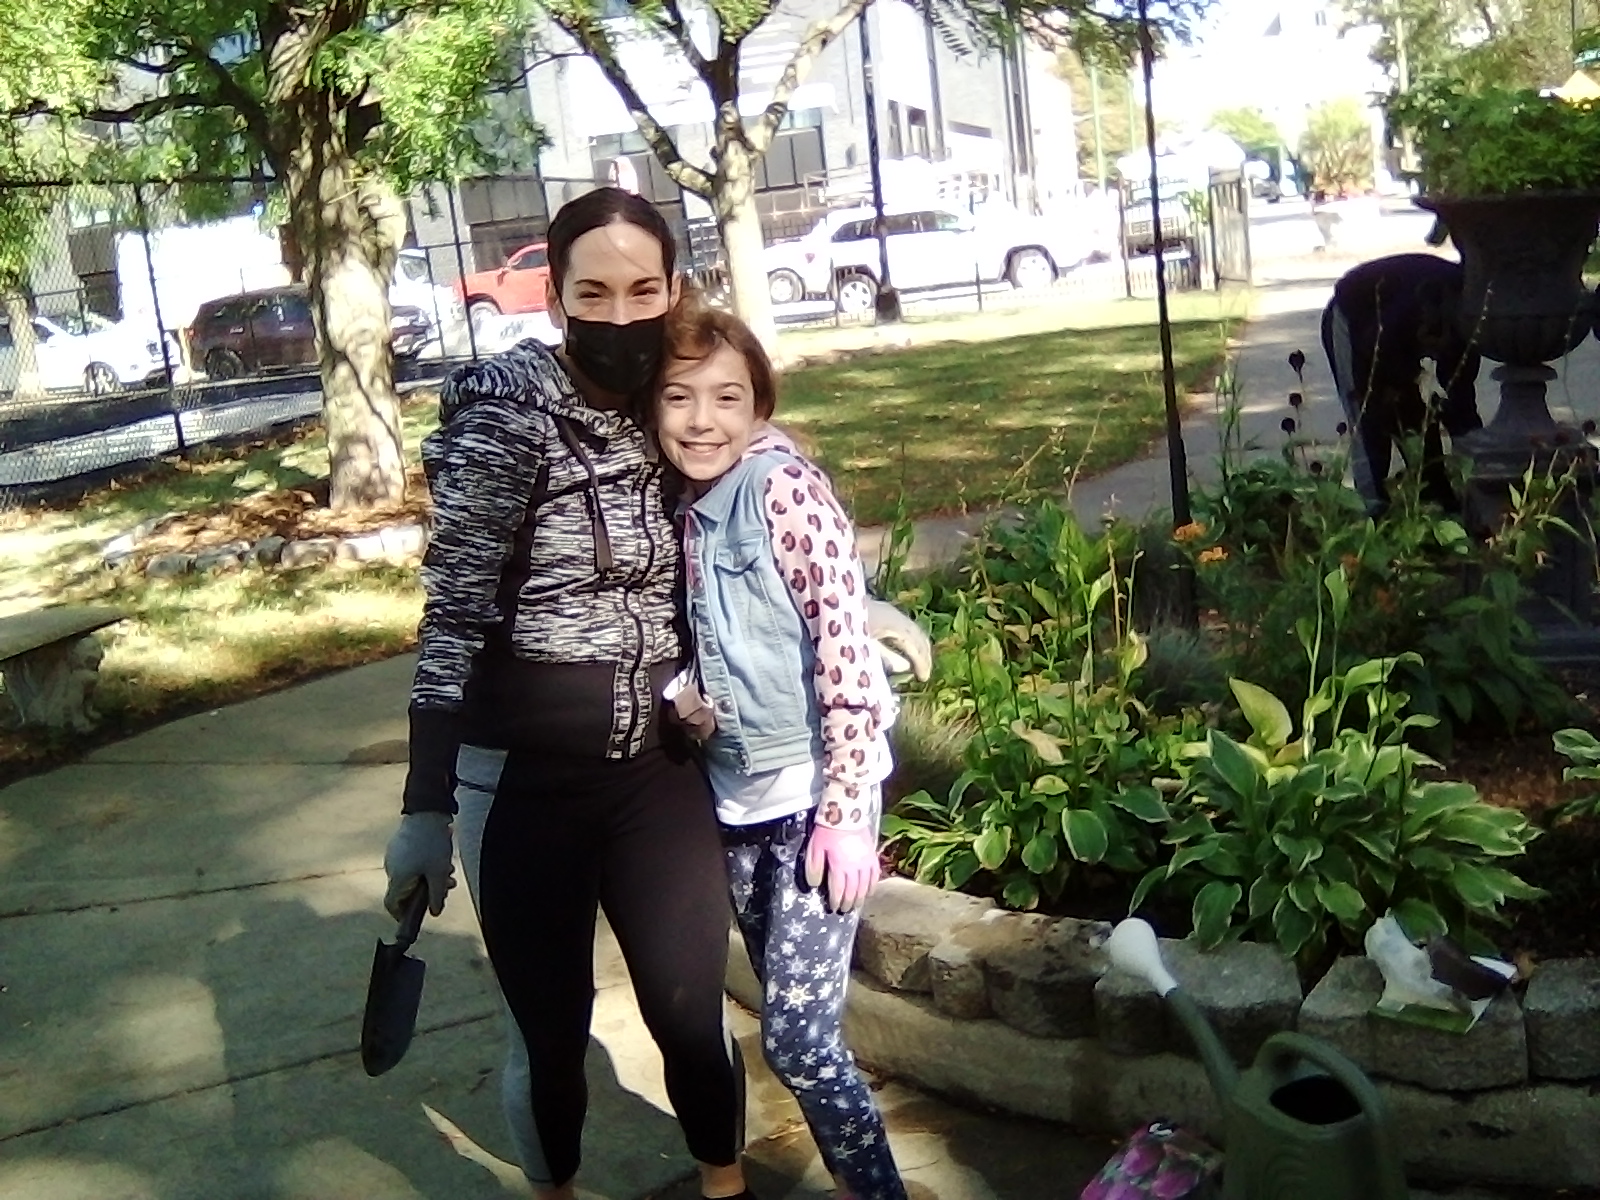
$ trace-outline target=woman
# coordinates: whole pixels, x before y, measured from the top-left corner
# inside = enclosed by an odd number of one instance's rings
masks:
[[[664,1057],[666,1087],[708,1198],[741,1196],[742,1077],[723,1025],[728,906],[717,827],[704,777],[675,731],[663,726],[661,692],[688,659],[680,613],[681,549],[662,486],[663,469],[629,407],[630,397],[653,382],[660,360],[666,314],[679,297],[673,236],[657,210],[630,192],[603,187],[563,206],[548,230],[549,312],[566,341],[554,355],[533,341],[454,374],[443,388],[441,428],[423,446],[434,503],[433,537],[422,569],[426,600],[410,712],[411,744],[402,820],[386,854],[391,912],[420,884],[437,915],[451,884],[452,823],[460,826],[462,860],[486,945],[513,1023],[503,1097],[524,1172],[544,1200],[572,1197],[587,1098],[583,1068],[593,999],[592,954],[597,909],[603,909],[626,962],[645,1022]]]

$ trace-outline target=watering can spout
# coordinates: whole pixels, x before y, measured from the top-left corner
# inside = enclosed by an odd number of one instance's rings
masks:
[[[1239,1071],[1231,1056],[1192,1000],[1182,992],[1163,962],[1155,933],[1148,923],[1138,918],[1128,918],[1114,928],[1105,948],[1114,966],[1149,983],[1177,1015],[1192,1039],[1218,1100],[1226,1105],[1239,1081]]]

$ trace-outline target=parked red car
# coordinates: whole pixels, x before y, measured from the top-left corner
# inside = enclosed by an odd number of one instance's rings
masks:
[[[508,315],[544,311],[546,307],[546,290],[549,273],[546,244],[541,242],[524,247],[511,255],[503,267],[471,274],[455,284],[457,296],[462,299],[475,330],[481,329],[486,318],[502,314]]]
[[[315,332],[308,292],[303,286],[293,285],[216,298],[202,303],[187,334],[192,362],[213,379],[233,379],[262,369],[314,365],[318,360]],[[392,307],[392,342],[395,355],[401,359],[420,352],[432,333],[429,319],[419,307],[402,305]]]

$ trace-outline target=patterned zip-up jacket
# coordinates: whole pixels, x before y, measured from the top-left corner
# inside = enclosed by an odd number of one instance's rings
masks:
[[[405,790],[405,811],[453,811],[453,760],[463,737],[473,737],[469,711],[484,705],[472,695],[486,674],[536,670],[542,664],[611,666],[609,727],[602,756],[619,760],[637,755],[647,742],[656,707],[650,667],[682,660],[685,646],[679,624],[682,566],[680,541],[662,491],[663,468],[639,425],[623,414],[587,407],[564,371],[544,346],[529,340],[492,360],[456,370],[442,388],[440,429],[423,442],[423,459],[433,497],[433,530],[421,573],[427,596],[420,630],[420,655],[411,696],[411,767]],[[508,713],[493,718],[537,722],[551,714]]]

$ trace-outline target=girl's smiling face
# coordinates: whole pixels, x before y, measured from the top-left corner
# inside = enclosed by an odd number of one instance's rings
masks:
[[[763,421],[756,413],[755,392],[749,367],[743,355],[723,341],[704,359],[669,359],[656,405],[657,435],[663,453],[686,478],[695,484],[709,485],[738,463]]]

